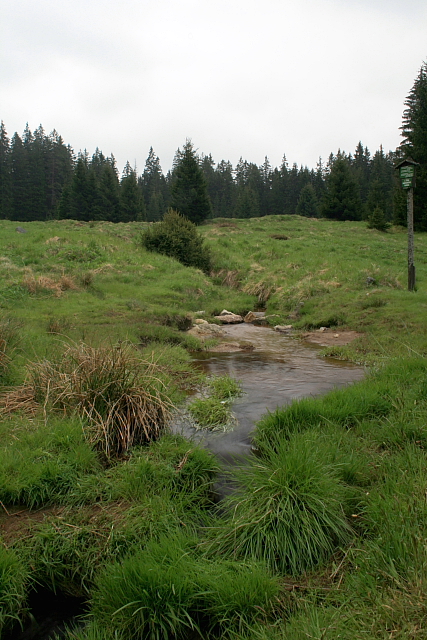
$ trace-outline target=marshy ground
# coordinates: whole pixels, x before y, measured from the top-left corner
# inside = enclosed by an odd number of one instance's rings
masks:
[[[15,232],[16,223],[0,221],[0,366],[1,370],[0,471],[0,634],[7,639],[18,620],[26,625],[31,594],[43,590],[84,599],[86,625],[64,634],[68,640],[127,640],[131,638],[260,638],[264,640],[427,638],[426,578],[427,505],[426,501],[427,393],[427,237],[416,235],[417,292],[406,292],[406,231],[397,227],[386,233],[366,229],[365,224],[279,216],[247,220],[215,221],[201,228],[213,255],[215,267],[209,275],[143,249],[139,240],[143,224],[76,223],[72,221],[27,224],[25,234]],[[186,333],[196,316],[211,320],[225,308],[240,314],[264,308],[273,325],[292,325],[292,339],[298,351],[309,334],[329,341],[317,354],[366,367],[369,372],[356,384],[315,397],[296,396],[293,401],[258,418],[252,441],[257,451],[232,473],[235,490],[217,508],[212,493],[221,465],[215,455],[194,441],[166,431],[168,411],[206,384],[205,374],[193,365],[194,353],[203,355],[209,345]],[[139,437],[126,429],[133,424]],[[139,424],[147,425],[142,438]]]

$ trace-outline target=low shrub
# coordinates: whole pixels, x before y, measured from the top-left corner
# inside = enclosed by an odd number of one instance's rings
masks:
[[[191,266],[200,269],[206,273],[210,272],[212,265],[212,260],[209,248],[205,245],[204,240],[197,230],[197,226],[173,209],[169,209],[164,215],[163,220],[148,227],[143,233],[141,237],[141,245],[149,251],[153,251],[174,258],[186,266]]]

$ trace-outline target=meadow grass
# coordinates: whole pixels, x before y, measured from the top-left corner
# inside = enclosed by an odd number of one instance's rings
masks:
[[[0,220],[0,374],[2,413],[0,424],[0,520],[3,548],[19,580],[8,579],[6,614],[22,619],[29,584],[26,566],[32,566],[33,579],[50,589],[86,596],[91,603],[91,621],[85,629],[68,632],[71,640],[106,640],[142,637],[204,637],[284,639],[427,638],[425,464],[427,411],[426,234],[415,234],[416,292],[406,292],[406,231],[396,227],[385,233],[367,229],[365,223],[304,219],[294,216],[212,222],[199,228],[214,258],[211,275],[142,249],[139,239],[145,223],[116,224],[61,221],[27,224],[27,234],[16,234],[14,222]],[[294,334],[323,327],[358,330],[360,337],[350,345],[324,348],[321,353],[370,365],[364,381],[320,398],[301,399],[263,417],[252,434],[256,452],[236,473],[235,490],[216,511],[212,503],[212,488],[219,466],[213,456],[188,440],[166,433],[153,442],[128,441],[120,459],[100,455],[89,417],[109,412],[126,384],[143,380],[128,364],[133,361],[148,363],[155,389],[173,404],[182,402],[189,390],[209,385],[208,394],[223,408],[229,406],[235,380],[207,379],[191,366],[191,352],[206,347],[184,333],[201,310],[209,321],[224,308],[240,313],[265,308],[270,324],[293,324]],[[13,508],[30,509],[19,527],[8,529]],[[106,360],[124,376],[103,373]],[[76,383],[76,372],[93,372]],[[121,354],[133,354],[120,369]],[[31,508],[45,509],[39,519]],[[84,419],[75,412],[82,406]]]
[[[97,622],[105,625],[108,619],[110,627],[126,636],[156,640],[171,638],[186,638],[193,630],[205,637],[222,637],[231,630],[241,632],[260,619],[266,619],[272,612],[279,590],[278,581],[269,575],[263,566],[255,563],[236,563],[222,560],[210,561],[194,552],[195,541],[187,536],[162,537],[159,542],[151,542],[144,550],[120,563],[111,566],[101,574],[92,598],[92,612]]]
[[[261,219],[233,220],[233,227],[224,227],[216,221],[204,228],[204,232],[224,281],[227,273],[234,274],[233,279],[240,289],[253,292],[269,315],[278,315],[270,320],[276,324],[292,324],[296,330],[314,329],[322,326],[354,329],[364,334],[360,340],[343,352],[344,357],[370,363],[387,359],[392,352],[396,355],[406,356],[415,350],[419,354],[427,353],[427,330],[425,322],[427,307],[427,234],[417,234],[415,242],[415,258],[417,273],[417,289],[416,293],[407,291],[407,234],[405,229],[396,226],[386,233],[367,229],[364,222],[337,222],[324,219],[304,219],[297,216],[268,216]],[[274,234],[285,234],[289,239],[285,242],[275,239]]]
[[[282,574],[299,574],[330,557],[335,549],[347,543],[352,537],[352,530],[345,512],[345,505],[351,492],[340,477],[340,471],[334,450],[336,444],[319,433],[308,431],[294,436],[263,455],[263,459],[253,458],[237,472],[237,488],[225,501],[222,507],[228,514],[211,532],[211,541],[206,545],[210,552],[242,559],[255,558],[264,561],[275,571]]]
[[[53,417],[46,422],[16,417],[2,424],[3,444],[0,450],[0,500],[5,505],[17,504],[33,508],[60,501],[72,490],[82,475],[95,474],[100,470],[101,466],[96,454],[84,439],[82,426],[79,420]]]
[[[25,602],[27,589],[29,584],[29,570],[25,565],[12,550],[6,549],[0,542],[0,635],[20,619]]]

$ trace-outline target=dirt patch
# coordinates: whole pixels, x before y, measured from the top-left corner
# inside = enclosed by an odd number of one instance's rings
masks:
[[[36,510],[30,510],[26,508],[18,507],[6,507],[0,503],[0,538],[6,543],[14,541],[27,535],[31,535],[31,531],[34,524],[41,523],[48,516],[59,515],[63,509],[62,507],[46,507]]]
[[[354,331],[342,331],[322,328],[315,331],[304,333],[301,336],[305,341],[327,347],[327,346],[340,345],[340,346],[349,344],[356,339],[362,336],[364,334]]]

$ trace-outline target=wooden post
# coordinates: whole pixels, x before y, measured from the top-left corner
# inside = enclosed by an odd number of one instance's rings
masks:
[[[414,253],[414,233],[413,210],[413,189],[412,187],[407,190],[407,218],[408,240],[408,291],[415,291],[415,276]]]

